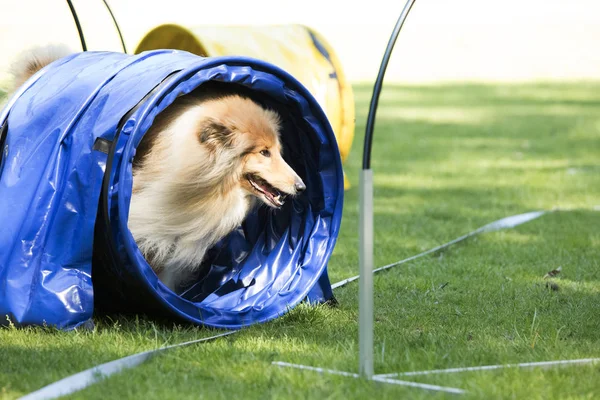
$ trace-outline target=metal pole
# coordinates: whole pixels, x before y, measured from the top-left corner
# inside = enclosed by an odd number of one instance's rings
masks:
[[[124,53],[127,53],[127,51],[124,39],[118,23],[117,22],[116,18],[110,6],[107,1],[108,0],[103,0],[104,4],[110,15],[113,21],[115,27],[119,36],[123,50]]]
[[[359,187],[360,193],[360,212],[359,235],[360,246],[359,253],[360,278],[359,279],[359,374],[367,379],[371,379],[374,373],[373,360],[373,274],[373,176],[371,168],[361,170]]]
[[[67,0],[67,2],[75,22],[76,26],[79,36],[83,52],[87,51],[87,48],[82,28],[75,9],[71,1],[72,0]]]
[[[366,127],[363,152],[363,166],[360,176],[360,192],[359,259],[359,375],[371,380],[374,374],[373,359],[373,326],[374,322],[373,313],[373,174],[370,164],[372,143],[376,111],[386,69],[394,46],[399,33],[410,10],[416,0],[407,0],[400,16],[395,26],[387,46],[374,87]]]
[[[407,0],[405,5],[391,35],[383,57],[381,65],[375,82],[367,120],[363,151],[363,169],[370,169],[371,153],[373,133],[375,123],[375,119],[380,93],[382,89],[383,81],[386,69],[394,46],[400,31],[413,5],[416,0]]]

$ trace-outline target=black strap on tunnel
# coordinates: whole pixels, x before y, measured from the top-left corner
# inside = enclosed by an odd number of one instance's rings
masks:
[[[181,70],[177,70],[172,72],[148,93],[131,109],[122,117],[117,127],[114,139],[110,143],[102,185],[100,197],[100,204],[105,226],[106,243],[108,248],[109,256],[114,265],[118,265],[118,253],[115,239],[111,232],[111,226],[109,208],[109,198],[111,175],[115,154],[120,134],[123,129],[125,124],[136,111],[143,105],[146,100],[167,84],[174,75]],[[104,152],[107,143],[99,144],[98,139],[94,144],[95,150]]]
[[[386,69],[394,46],[401,29],[415,1],[416,0],[408,0],[395,26],[386,48],[374,87],[367,120],[363,151],[363,164],[362,169],[366,170],[370,169],[371,163],[371,154],[375,117],[378,105],[379,98],[382,88],[383,81]]]
[[[0,127],[0,174],[1,174],[3,167],[4,163],[5,143],[8,131],[8,117]]]

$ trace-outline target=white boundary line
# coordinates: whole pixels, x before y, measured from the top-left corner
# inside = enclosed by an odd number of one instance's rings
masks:
[[[466,367],[431,370],[404,372],[400,373],[380,374],[375,376],[379,378],[388,378],[412,376],[417,376],[439,374],[444,374],[465,372],[493,370],[508,368],[544,368],[561,367],[573,365],[591,364],[600,363],[600,358],[587,358],[585,359],[559,360],[553,361],[533,362],[514,364],[506,364]]]
[[[583,359],[561,360],[550,361],[521,363],[515,364],[504,364],[468,367],[405,372],[401,373],[383,374],[374,375],[372,380],[379,382],[419,388],[429,390],[438,391],[456,394],[464,394],[467,392],[462,389],[394,379],[396,377],[417,376],[466,372],[495,370],[507,368],[543,368],[564,367],[574,365],[580,365],[600,363],[600,358],[587,358]],[[273,361],[272,365],[310,371],[337,375],[355,378],[360,378],[359,374],[336,370],[277,361]]]
[[[408,381],[404,381],[386,377],[378,376],[373,376],[372,380],[378,382],[418,388],[435,391],[457,394],[462,394],[466,393],[463,389],[427,384]],[[361,378],[359,374],[336,370],[308,366],[278,361],[275,361],[271,364],[281,367],[293,368],[302,370],[306,370],[320,373],[324,373],[354,378]]]
[[[320,373],[325,373],[350,377],[357,378],[361,377],[356,373],[354,373],[336,370],[324,368],[308,366],[299,364],[296,364],[279,361],[273,361],[272,364],[281,367],[285,367],[298,369],[312,371]]]
[[[143,363],[158,353],[171,349],[212,340],[238,332],[239,331],[229,331],[213,336],[181,343],[167,346],[135,354],[98,365],[50,384],[36,391],[29,393],[18,400],[39,400],[52,399],[74,393],[83,389],[109,376],[127,369],[133,368]]]
[[[421,383],[409,381],[399,380],[396,379],[373,376],[372,380],[378,382],[392,384],[423,389],[428,390],[448,393],[455,394],[465,394],[468,392],[464,390],[459,388],[443,386]]]
[[[478,234],[496,231],[504,229],[512,228],[538,218],[546,214],[548,211],[535,211],[522,214],[506,217],[488,224],[451,241],[400,261],[395,262],[378,268],[372,271],[374,274],[378,272],[415,260],[429,254],[434,253]],[[360,275],[357,275],[332,284],[332,289],[338,288],[358,279]]]

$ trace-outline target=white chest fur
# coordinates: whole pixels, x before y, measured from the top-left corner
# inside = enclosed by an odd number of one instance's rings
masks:
[[[184,280],[194,273],[200,265],[207,251],[221,239],[239,226],[243,221],[252,205],[252,201],[240,188],[225,196],[217,196],[207,201],[203,201],[192,214],[187,208],[161,202],[159,193],[154,193],[149,189],[141,191],[132,197],[129,218],[129,227],[142,253],[152,255],[151,264],[163,282],[173,289],[179,282]]]

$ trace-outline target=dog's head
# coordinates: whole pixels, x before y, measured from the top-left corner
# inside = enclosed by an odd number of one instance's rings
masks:
[[[243,190],[263,201],[266,205],[276,208],[283,206],[286,197],[297,195],[306,189],[304,182],[285,161],[282,156],[282,147],[279,139],[280,121],[278,114],[273,111],[265,109],[249,99],[238,96],[230,96],[216,101],[211,101],[204,105],[206,114],[211,116],[202,121],[200,131],[200,142],[213,152],[233,153],[239,163],[238,174],[240,178],[239,182]]]

